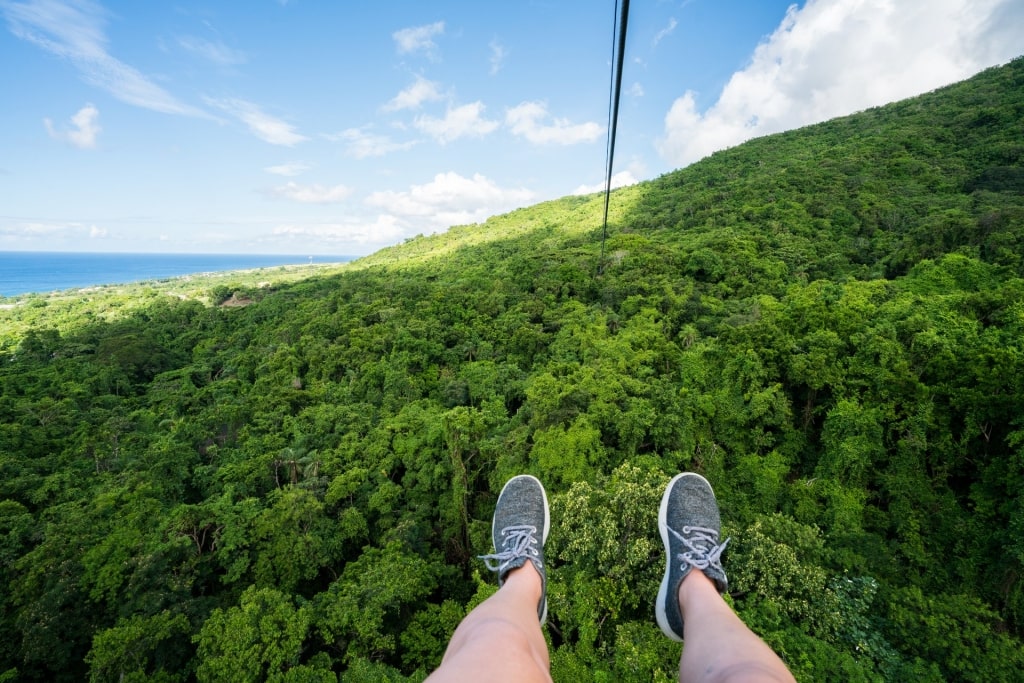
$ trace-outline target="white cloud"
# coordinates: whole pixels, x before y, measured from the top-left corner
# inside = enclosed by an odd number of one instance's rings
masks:
[[[91,225],[89,233],[90,238],[95,239],[104,238],[108,236],[108,232],[107,229],[98,227],[95,225]]]
[[[71,117],[72,129],[65,131],[57,131],[49,118],[44,119],[44,124],[51,138],[65,141],[80,149],[90,149],[96,147],[96,139],[101,129],[98,123],[99,111],[93,104],[88,104]]]
[[[215,64],[223,66],[230,66],[242,64],[247,61],[247,56],[244,52],[228,47],[219,41],[215,42],[191,36],[183,36],[178,38],[179,45],[187,51],[192,53]]]
[[[628,94],[634,97],[644,97],[645,93],[643,86],[638,82],[634,82],[632,86],[628,89]]]
[[[5,233],[23,236],[55,235],[76,233],[81,231],[82,226],[76,223],[67,224],[55,223],[28,222],[17,226],[10,226],[5,228]]]
[[[407,191],[398,192],[392,191],[376,192],[368,196],[365,203],[380,208],[393,215],[426,219],[436,228],[482,221],[491,216],[526,204],[534,199],[534,193],[524,188],[513,189],[500,187],[483,175],[476,174],[470,179],[453,172],[437,174],[431,182],[421,185],[414,185]]]
[[[265,171],[272,174],[290,177],[298,176],[310,168],[310,166],[301,162],[290,162],[274,166],[264,167]]]
[[[383,111],[397,111],[407,109],[418,109],[423,102],[440,100],[441,96],[437,83],[428,80],[418,75],[416,81],[397,95],[393,99],[383,106]]]
[[[499,125],[498,121],[486,119],[482,117],[485,107],[480,101],[453,108],[449,107],[444,118],[440,119],[424,115],[417,117],[413,123],[416,128],[430,135],[442,145],[462,137],[482,137],[494,131]]]
[[[104,31],[106,12],[101,6],[89,0],[80,0],[74,3],[62,3],[55,0],[33,0],[25,3],[2,2],[0,7],[14,35],[70,62],[87,82],[108,92],[121,101],[158,112],[196,116],[208,116],[205,112],[183,103],[135,69],[111,56],[107,49],[107,38]]]
[[[224,99],[205,98],[207,103],[218,108],[235,117],[247,125],[252,133],[266,142],[277,145],[291,146],[309,139],[295,131],[294,126],[263,112],[257,105],[243,100],[230,98]]]
[[[438,21],[431,24],[398,30],[392,34],[400,54],[405,54],[417,52],[422,52],[432,59],[436,57],[437,46],[433,41],[434,36],[443,34],[445,26],[444,21]]]
[[[83,224],[76,222],[52,222],[31,221],[16,224],[0,226],[0,235],[20,239],[46,238],[48,240],[60,240],[70,238],[79,238],[89,234],[91,229]]]
[[[289,182],[284,185],[272,189],[268,194],[302,203],[326,204],[342,202],[352,193],[352,189],[344,185],[338,185],[331,187],[316,184],[305,186],[293,182]]]
[[[657,46],[660,41],[674,32],[678,24],[677,20],[674,17],[669,19],[669,22],[667,26],[656,33],[653,39],[653,45]]]
[[[490,62],[490,75],[495,75],[500,71],[504,64],[507,54],[506,48],[495,39],[488,44],[491,51]]]
[[[361,128],[352,128],[335,135],[325,136],[331,141],[343,141],[347,143],[346,153],[353,158],[360,159],[383,156],[391,152],[408,150],[417,144],[417,141],[397,142],[393,141],[387,136],[375,134]]]
[[[344,222],[307,224],[282,224],[273,229],[273,236],[279,241],[283,239],[298,241],[305,246],[311,239],[331,245],[350,244],[379,246],[396,242],[408,233],[408,229],[399,218],[389,215],[382,215],[373,220],[352,220]]]
[[[525,102],[507,111],[505,122],[514,134],[525,138],[533,144],[555,144],[566,145],[591,142],[599,138],[604,133],[604,128],[598,124],[593,122],[574,124],[565,119],[551,118],[544,104],[537,102]],[[552,123],[543,123],[550,118]]]
[[[614,189],[631,185],[638,183],[639,181],[630,170],[626,170],[612,175],[611,182],[611,188]],[[573,195],[583,195],[598,192],[603,192],[606,187],[605,181],[594,185],[581,185],[572,192]]]
[[[966,78],[988,66],[1002,63],[1024,52],[1024,5],[1017,0],[808,0],[803,8],[792,5],[778,29],[756,49],[749,66],[733,75],[714,105],[702,113],[698,111],[694,92],[687,92],[675,101],[665,117],[664,137],[657,143],[660,154],[673,164],[686,165],[719,150],[754,137],[799,127],[908,97]]]

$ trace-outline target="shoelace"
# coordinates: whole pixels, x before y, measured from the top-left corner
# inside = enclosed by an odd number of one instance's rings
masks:
[[[718,533],[712,529],[699,527],[683,526],[683,535],[668,526],[668,530],[688,548],[686,552],[678,554],[677,558],[683,562],[703,571],[710,567],[714,568],[724,573],[720,557],[731,538],[727,538],[724,542],[718,545],[717,540]]]
[[[521,557],[534,558],[540,557],[536,547],[538,540],[536,536],[537,528],[529,525],[513,525],[502,529],[501,533],[504,538],[502,551],[487,555],[479,556],[484,562],[488,569],[499,573],[499,575],[517,559]]]

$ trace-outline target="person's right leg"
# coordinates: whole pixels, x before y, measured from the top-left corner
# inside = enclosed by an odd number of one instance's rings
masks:
[[[666,551],[666,569],[656,603],[657,622],[667,637],[685,644],[680,664],[680,681],[693,683],[795,681],[778,656],[736,616],[720,596],[727,589],[727,578],[721,563],[721,555],[728,541],[719,543],[720,517],[717,502],[710,484],[701,476],[693,473],[684,473],[673,478],[666,488],[659,510],[659,528]]]

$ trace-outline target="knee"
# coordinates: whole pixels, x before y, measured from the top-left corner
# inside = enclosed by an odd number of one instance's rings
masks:
[[[546,673],[549,669],[549,657],[546,644],[538,626],[537,633],[531,633],[513,621],[491,616],[478,619],[468,619],[459,626],[453,635],[450,650],[461,650],[466,648],[482,653],[486,652],[496,662],[507,658],[519,662],[532,661]]]
[[[707,678],[701,679],[706,683],[788,683],[793,680],[792,676],[780,662],[778,666],[756,661],[744,661],[734,663],[716,671],[707,671]]]
[[[488,643],[499,644],[503,648],[515,651],[528,651],[533,649],[532,637],[516,622],[499,617],[490,616],[478,619],[468,619],[462,623],[453,635],[452,644],[463,642],[471,642],[475,644]]]

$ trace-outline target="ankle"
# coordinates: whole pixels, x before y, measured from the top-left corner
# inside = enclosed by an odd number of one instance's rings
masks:
[[[513,581],[520,585],[535,584],[539,591],[542,584],[542,580],[540,575],[532,561],[527,560],[522,566],[511,570],[505,576],[505,583]]]
[[[509,571],[504,580],[504,586],[508,586],[515,591],[525,591],[533,602],[539,601],[543,590],[543,582],[539,573],[531,561],[527,561],[523,566]]]
[[[694,567],[680,583],[677,594],[677,598],[681,611],[685,614],[687,604],[713,593],[716,597],[720,595],[714,582],[701,571]]]

